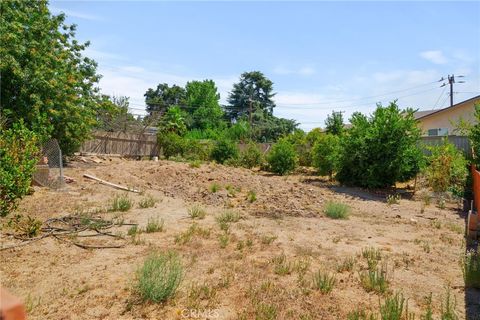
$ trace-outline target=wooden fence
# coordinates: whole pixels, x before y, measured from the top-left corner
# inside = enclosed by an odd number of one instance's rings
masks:
[[[421,143],[426,146],[432,146],[442,144],[442,139],[447,138],[449,142],[455,145],[457,149],[463,151],[466,156],[470,157],[472,154],[470,143],[468,137],[462,136],[456,136],[453,135],[449,136],[431,136],[421,137]],[[424,152],[428,154],[428,150],[425,148],[423,148]]]
[[[92,139],[84,143],[79,151],[82,153],[107,154],[116,154],[124,156],[130,156],[134,157],[143,156],[159,156],[159,150],[156,135],[152,134],[137,134],[118,132],[94,132]]]

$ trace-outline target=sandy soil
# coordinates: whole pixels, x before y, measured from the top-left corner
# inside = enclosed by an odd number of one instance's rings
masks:
[[[463,235],[464,221],[456,204],[449,204],[442,210],[431,204],[421,213],[422,201],[402,199],[399,204],[387,205],[385,197],[331,184],[307,172],[286,177],[273,176],[266,173],[211,164],[194,168],[185,163],[105,159],[98,163],[72,162],[65,174],[76,179],[62,192],[35,187],[35,192],[23,200],[17,212],[43,220],[108,206],[113,196],[123,192],[82,177],[82,173],[89,173],[108,181],[141,189],[142,194],[127,194],[137,204],[126,213],[97,213],[104,218],[115,218],[144,227],[148,220],[156,217],[165,220],[164,232],[142,233],[133,240],[127,234],[128,226],[115,227],[112,231],[126,239],[123,248],[86,250],[50,237],[22,247],[1,251],[1,284],[13,293],[25,299],[30,319],[267,319],[269,310],[279,319],[346,319],[347,313],[360,307],[377,312],[382,295],[363,289],[358,274],[367,268],[365,259],[361,255],[362,249],[373,247],[382,251],[382,265],[387,265],[390,292],[400,291],[408,301],[409,310],[419,319],[426,309],[426,297],[432,293],[434,315],[438,316],[448,287],[456,303],[455,310],[460,319],[466,319],[466,309],[472,314],[480,311],[478,303],[467,306],[465,300],[480,299],[477,292],[465,293],[459,260],[466,247]],[[184,278],[175,298],[164,304],[141,303],[132,289],[136,271],[150,252],[174,249],[181,255],[185,270]],[[228,245],[222,249],[219,240],[222,232],[214,218],[227,209],[239,212],[243,219],[231,225]],[[336,275],[336,284],[332,292],[325,295],[311,288],[312,273],[322,270]],[[329,199],[346,203],[352,208],[349,220],[333,220],[323,214],[323,206]],[[194,235],[189,243],[175,244],[175,237],[189,229],[193,222],[208,233]],[[274,258],[284,254],[292,269],[285,275],[275,273]],[[207,218],[193,221],[186,212],[194,204],[201,204],[207,211]],[[137,205],[148,194],[158,200],[154,207],[142,209]],[[348,258],[355,258],[353,270],[338,272],[338,265]],[[19,242],[4,234],[9,230],[2,228],[2,247]],[[249,191],[255,191],[257,200],[251,203],[246,199]],[[214,183],[222,187],[218,192],[210,192]],[[0,221],[4,225],[8,218]]]

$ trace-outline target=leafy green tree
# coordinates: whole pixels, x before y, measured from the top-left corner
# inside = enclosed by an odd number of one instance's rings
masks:
[[[350,120],[352,126],[342,139],[340,162],[340,167],[336,177],[341,183],[368,188],[377,188],[390,187],[398,181],[405,181],[415,176],[420,170],[423,159],[423,154],[417,146],[420,136],[420,130],[413,115],[413,110],[409,109],[402,112],[394,101],[386,108],[379,104],[372,116],[368,118],[360,113],[353,114]]]
[[[318,170],[320,175],[328,175],[332,180],[334,173],[339,169],[339,162],[341,151],[340,141],[340,137],[336,135],[327,133],[318,138],[312,150],[312,163]]]
[[[444,139],[441,145],[429,147],[431,154],[427,159],[428,164],[425,168],[424,172],[428,182],[428,185],[436,192],[442,192],[451,191],[455,194],[461,196],[466,182],[468,173],[467,166],[468,163],[461,152],[453,144],[449,143],[447,139]]]
[[[4,128],[4,125],[0,123],[0,216],[5,216],[16,208],[19,200],[28,193],[35,168],[38,158],[38,141],[35,133],[29,130],[24,125],[22,120],[8,129]]]
[[[266,77],[262,72],[256,71],[242,73],[240,77],[240,81],[234,84],[233,88],[228,98],[229,105],[226,106],[226,116],[232,121],[240,118],[243,116],[250,116],[250,109],[252,113],[258,110],[265,112],[268,115],[272,115],[275,104],[272,99],[276,93],[273,93],[273,82]]]
[[[328,116],[325,122],[326,128],[326,132],[330,134],[339,135],[341,135],[344,129],[343,115],[342,112],[338,112],[332,111],[332,114]]]
[[[476,163],[477,169],[480,168],[480,104],[476,104],[475,106],[475,110],[476,124],[470,127],[469,136],[473,149],[474,155],[474,162]]]
[[[265,113],[261,111],[256,111],[251,118],[253,118],[251,132],[251,138],[257,141],[262,142],[268,142],[277,141],[281,137],[286,136],[292,133],[297,129],[298,125],[295,120],[280,118]]]
[[[10,0],[0,2],[0,72],[1,76],[0,97],[0,112],[2,117],[7,119],[8,127],[21,120],[42,139],[52,137],[58,140],[64,154],[70,154],[79,148],[84,140],[88,138],[91,129],[95,122],[95,113],[98,89],[96,85],[100,77],[96,72],[96,63],[81,54],[89,43],[80,44],[75,38],[76,25],[65,25],[65,15],[53,15],[49,12],[47,0],[30,1]]]
[[[185,122],[185,113],[177,106],[171,106],[161,118],[158,125],[159,129],[159,134],[174,133],[180,136],[184,135],[187,129]]]
[[[186,92],[184,88],[177,85],[170,86],[165,83],[157,85],[156,89],[149,88],[144,95],[145,96],[146,110],[149,114],[151,116],[157,113],[162,114],[168,110],[172,106],[184,106],[185,104]]]
[[[267,159],[268,167],[269,171],[282,175],[284,175],[294,170],[297,166],[298,161],[298,157],[295,149],[293,145],[285,139],[281,139],[273,145],[270,151],[267,155]]]
[[[191,113],[193,119],[191,127],[202,130],[222,127],[224,113],[219,103],[220,95],[217,91],[217,88],[214,81],[210,80],[205,80],[203,81],[192,81],[187,83],[186,88],[186,98],[185,100],[189,113]]]

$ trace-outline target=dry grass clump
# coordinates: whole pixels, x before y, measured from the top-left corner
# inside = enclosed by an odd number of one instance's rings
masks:
[[[206,215],[207,212],[206,211],[203,207],[197,204],[195,204],[188,209],[188,215],[189,215],[191,219],[204,219]]]

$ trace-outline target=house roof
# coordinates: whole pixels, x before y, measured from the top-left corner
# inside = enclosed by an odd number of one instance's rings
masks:
[[[463,104],[468,102],[472,102],[476,100],[480,100],[480,94],[476,96],[458,103],[446,108],[435,110],[428,110],[418,111],[414,113],[414,116],[416,120],[422,119],[432,115],[435,114],[451,109],[455,108]]]

